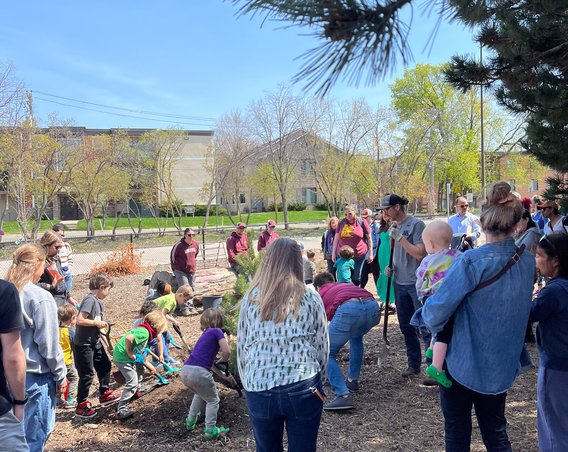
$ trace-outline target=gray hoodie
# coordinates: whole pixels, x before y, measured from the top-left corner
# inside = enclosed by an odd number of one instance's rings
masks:
[[[25,328],[21,332],[22,345],[26,355],[27,373],[42,374],[51,373],[55,382],[59,384],[63,382],[66,376],[66,368],[63,353],[59,341],[59,330],[57,310],[57,306],[53,297],[49,292],[28,281],[20,293],[20,297]]]

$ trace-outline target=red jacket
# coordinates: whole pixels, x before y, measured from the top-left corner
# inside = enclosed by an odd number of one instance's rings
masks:
[[[194,273],[196,272],[196,258],[199,253],[199,244],[195,239],[189,246],[183,237],[178,243],[173,246],[170,255],[170,260],[172,271],[178,270],[187,274]]]
[[[235,261],[236,255],[241,254],[248,256],[248,239],[245,233],[240,237],[236,232],[232,232],[226,242],[229,263],[234,265]]]
[[[273,232],[271,236],[268,232],[269,231],[263,231],[260,235],[258,241],[257,250],[260,251],[268,246],[272,241],[276,240],[280,236],[275,232]]]

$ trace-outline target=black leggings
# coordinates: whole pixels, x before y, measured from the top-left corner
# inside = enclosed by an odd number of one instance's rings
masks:
[[[73,352],[75,365],[79,378],[77,396],[77,402],[80,403],[87,400],[92,382],[96,371],[99,382],[99,394],[104,394],[109,388],[110,379],[111,363],[100,340],[95,344],[87,344],[79,345],[73,344]]]

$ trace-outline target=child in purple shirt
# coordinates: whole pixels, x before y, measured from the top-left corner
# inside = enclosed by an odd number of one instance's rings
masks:
[[[221,362],[227,361],[230,354],[230,348],[222,330],[223,326],[223,318],[221,312],[215,309],[207,309],[202,314],[200,324],[203,332],[196,344],[192,353],[185,363],[181,372],[182,383],[194,393],[193,399],[185,423],[187,431],[194,431],[205,403],[205,428],[203,432],[204,439],[209,440],[217,438],[219,435],[227,433],[230,429],[220,426],[216,426],[219,403],[219,398],[215,382],[212,375],[211,368],[220,349],[221,352]]]

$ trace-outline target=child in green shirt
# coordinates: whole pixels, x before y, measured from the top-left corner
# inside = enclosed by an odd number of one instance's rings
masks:
[[[139,390],[145,366],[149,369],[152,374],[156,375],[156,370],[150,363],[146,363],[143,356],[143,352],[149,341],[157,337],[166,330],[167,326],[166,319],[160,311],[153,311],[144,317],[144,321],[135,328],[123,335],[114,348],[113,355],[113,361],[121,372],[125,379],[125,383],[123,391],[117,407],[116,419],[123,420],[133,417],[133,413],[127,406],[128,402],[134,398],[142,396]]]

